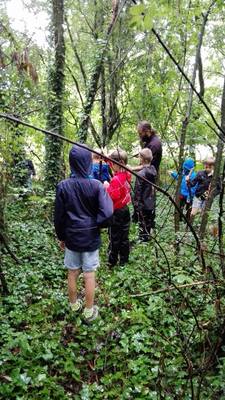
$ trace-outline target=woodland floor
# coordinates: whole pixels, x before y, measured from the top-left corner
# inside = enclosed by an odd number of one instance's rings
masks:
[[[3,255],[3,266],[11,294],[4,298],[0,307],[1,325],[0,342],[1,346],[0,365],[1,399],[31,400],[66,399],[183,399],[191,399],[191,383],[185,356],[189,357],[196,371],[202,360],[202,344],[205,336],[195,327],[195,317],[203,324],[212,324],[216,321],[214,304],[216,292],[210,286],[186,288],[180,294],[177,290],[139,297],[132,297],[133,294],[149,292],[168,286],[169,271],[174,283],[178,285],[211,278],[209,274],[203,274],[194,249],[190,245],[196,245],[188,232],[185,238],[189,244],[181,247],[179,255],[175,254],[172,221],[172,212],[168,213],[170,205],[159,200],[157,223],[157,240],[166,254],[166,259],[156,242],[152,242],[147,245],[135,245],[132,250],[129,264],[122,268],[117,266],[110,272],[106,265],[107,233],[103,232],[103,245],[101,249],[101,264],[97,277],[96,301],[100,308],[100,317],[91,325],[86,325],[82,320],[81,316],[72,314],[68,306],[66,283],[66,274],[63,264],[63,256],[58,247],[55,239],[53,227],[46,211],[46,206],[42,198],[32,197],[26,201],[17,199],[11,200],[7,211],[12,249],[21,260],[21,265],[17,265],[7,254]],[[200,399],[225,399],[224,385],[225,371],[223,356],[218,366],[205,377]],[[131,239],[135,239],[137,235],[136,227],[132,224]],[[197,390],[200,378],[196,375],[192,383]],[[214,238],[209,241],[210,246],[217,250],[217,245]],[[210,263],[210,254],[205,259]],[[187,299],[191,304],[191,309],[187,303]],[[189,338],[185,348],[184,342]]]

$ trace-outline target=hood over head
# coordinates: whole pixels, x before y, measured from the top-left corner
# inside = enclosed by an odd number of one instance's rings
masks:
[[[193,159],[190,158],[190,159],[185,160],[182,167],[183,167],[183,170],[190,171],[193,167],[194,169],[194,164],[195,164]]]
[[[70,151],[69,156],[69,161],[72,174],[74,174],[75,177],[79,177],[88,178],[91,173],[92,165],[92,156],[91,151],[85,148],[78,147],[77,145],[74,145]]]

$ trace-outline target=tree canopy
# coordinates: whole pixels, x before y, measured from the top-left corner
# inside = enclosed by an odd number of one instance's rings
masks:
[[[22,1],[4,0],[0,6],[0,274],[2,301],[0,312],[2,317],[0,371],[3,399],[159,399],[196,400],[225,398],[224,375],[225,306],[223,293],[225,272],[224,253],[224,188],[225,170],[224,151],[225,129],[225,44],[224,40],[225,8],[223,0],[80,0]],[[72,143],[78,142],[106,156],[114,149],[126,150],[128,157],[128,169],[133,173],[130,190],[134,190],[140,143],[137,128],[138,121],[148,121],[162,140],[163,154],[159,175],[156,184],[156,227],[148,245],[136,244],[138,226],[132,223],[130,233],[131,260],[128,265],[110,271],[107,265],[108,237],[106,229],[102,234],[101,265],[98,276],[97,298],[100,305],[100,320],[91,326],[85,326],[80,318],[71,314],[66,299],[65,276],[53,224],[53,207],[57,182],[71,175],[68,156]],[[183,160],[193,158],[197,172],[203,169],[202,161],[210,157],[215,158],[215,166],[204,209],[193,221],[183,215],[180,192]],[[38,20],[47,40],[40,41],[36,27],[31,33],[30,22]],[[23,164],[26,159],[35,167],[26,175]],[[23,11],[25,16],[24,29],[19,29],[14,21],[22,18]],[[214,199],[218,179],[222,183],[219,195]],[[167,173],[173,170],[178,172],[176,181]],[[13,19],[10,11],[15,3]]]

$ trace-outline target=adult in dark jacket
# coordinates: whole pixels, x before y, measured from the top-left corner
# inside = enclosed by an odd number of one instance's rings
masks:
[[[97,316],[98,311],[96,306],[93,306],[94,302],[95,278],[95,271],[99,264],[98,250],[100,246],[100,228],[103,223],[113,215],[113,203],[100,182],[89,177],[91,172],[92,164],[91,152],[85,148],[81,148],[75,145],[71,150],[69,155],[69,159],[71,171],[71,177],[60,182],[57,187],[55,206],[55,215],[54,220],[56,233],[59,240],[61,249],[65,249],[65,256],[64,263],[68,270],[68,288],[71,307],[74,311],[78,311],[81,307],[81,303],[77,296],[76,282],[82,268],[84,273],[85,285],[85,295],[86,307],[84,311],[85,319],[91,321]]]
[[[155,168],[158,174],[158,172],[162,157],[162,144],[160,139],[155,130],[148,121],[142,121],[138,123],[137,128],[141,143],[142,148],[148,148],[151,150],[153,158],[151,163]]]
[[[143,242],[149,241],[150,237],[151,229],[154,228],[155,210],[155,191],[153,186],[147,182],[143,181],[142,179],[136,178],[134,190],[133,202],[134,210],[134,220],[138,221],[139,227],[139,239]],[[153,158],[151,150],[146,148],[141,150],[140,155],[141,169],[137,174],[147,179],[154,184],[157,176],[157,172],[155,168],[151,163],[152,158]]]

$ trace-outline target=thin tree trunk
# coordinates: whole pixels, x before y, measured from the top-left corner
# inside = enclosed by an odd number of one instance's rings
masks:
[[[79,65],[80,69],[83,79],[85,85],[86,87],[87,76],[86,78],[86,73],[84,69],[83,64],[79,55],[74,41],[73,36],[70,29],[69,23],[67,17],[65,17],[65,21],[66,23],[67,29],[70,39],[72,48],[76,59]]]
[[[108,100],[108,111],[107,130],[107,134],[106,145],[108,145],[112,139],[113,136],[115,132],[119,127],[121,123],[121,115],[118,109],[117,102],[117,97],[119,89],[121,86],[122,82],[120,72],[121,74],[121,69],[116,72],[113,68],[113,63],[111,57],[109,53],[107,60],[108,70],[108,72],[110,79],[108,80],[109,84],[108,93],[109,91]],[[119,59],[119,55],[118,52],[115,59]]]
[[[207,225],[208,221],[209,212],[213,203],[214,195],[216,188],[219,176],[220,176],[220,171],[222,159],[223,150],[224,146],[223,140],[219,138],[218,138],[215,164],[214,173],[212,180],[210,192],[208,198],[206,202],[205,208],[203,212],[200,230],[199,235],[200,233],[200,238],[203,239],[205,235]],[[224,82],[222,98],[221,105],[221,126],[224,131],[225,129],[225,79],[224,77]]]
[[[99,78],[101,73],[102,67],[103,62],[108,43],[109,38],[113,30],[115,23],[117,19],[119,7],[119,0],[111,2],[113,3],[113,12],[111,21],[107,30],[106,39],[105,37],[105,42],[101,48],[100,47],[99,53],[96,58],[96,62],[94,66],[92,76],[91,75],[89,86],[87,90],[87,94],[80,123],[80,127],[78,133],[78,135],[80,142],[86,142],[88,133],[89,119],[92,109],[95,97],[97,91]]]
[[[192,109],[193,99],[193,91],[192,86],[189,91],[189,95],[185,117],[182,123],[181,134],[180,138],[179,159],[179,171],[181,171],[184,158],[184,150],[186,139],[187,128],[189,123]],[[196,49],[195,60],[193,68],[192,77],[191,82],[194,87],[195,84],[196,76],[200,61],[200,53],[204,35],[206,25],[208,18],[212,5],[211,5],[206,13],[203,17],[203,19],[200,32],[199,32],[197,48]],[[182,177],[181,173],[178,177],[175,199],[176,197],[176,204],[180,207],[180,188]],[[175,212],[175,216],[174,220],[175,228],[175,232],[179,231],[179,224],[180,216],[176,209]]]
[[[202,98],[204,97],[205,88],[203,72],[203,67],[202,62],[201,51],[200,53],[199,61],[198,72],[200,89],[199,93]]]
[[[49,70],[49,95],[48,102],[47,125],[47,129],[63,135],[63,105],[64,83],[65,50],[63,25],[64,21],[64,0],[52,0],[52,23],[53,35],[52,40],[54,48],[54,61]],[[61,141],[51,137],[46,137],[45,147],[46,149],[46,163],[45,178],[48,189],[53,189],[64,174],[63,162],[62,145]]]
[[[107,126],[106,107],[106,89],[105,84],[106,86],[105,79],[105,68],[104,61],[102,65],[101,78],[101,109],[102,127],[102,135],[101,133],[102,138],[101,143],[102,141],[102,147],[105,147],[107,135]]]
[[[222,187],[219,200],[219,207],[220,205],[218,220],[218,228],[219,244],[220,260],[223,277],[225,277],[225,269],[224,250],[223,230],[223,218],[224,210],[223,205],[225,186],[225,161],[223,166],[222,183]]]

